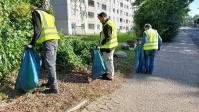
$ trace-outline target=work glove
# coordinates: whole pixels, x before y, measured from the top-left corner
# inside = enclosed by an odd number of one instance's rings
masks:
[[[33,46],[29,44],[29,46],[28,44],[26,48],[28,49],[31,49]]]
[[[96,49],[100,50],[100,45],[98,45],[97,44]]]

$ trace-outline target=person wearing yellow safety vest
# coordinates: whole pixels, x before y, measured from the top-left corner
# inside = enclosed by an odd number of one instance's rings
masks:
[[[44,84],[40,85],[43,87],[44,86],[50,89],[43,90],[45,91],[43,92],[47,94],[54,93],[58,93],[58,88],[56,72],[56,59],[57,53],[58,41],[60,38],[58,35],[58,33],[55,24],[55,17],[50,14],[49,14],[47,10],[39,8],[34,7],[32,10],[32,18],[34,30],[34,34],[32,40],[28,46],[26,47],[28,48],[32,48],[33,45],[35,45],[35,43],[42,44],[43,54],[44,59],[44,63],[48,73],[48,82]]]
[[[115,23],[111,20],[107,18],[107,14],[103,12],[102,11],[99,15],[98,13],[98,18],[102,24],[103,26],[102,30],[100,34],[101,34],[100,51],[104,52],[103,53],[103,56],[105,60],[106,65],[108,69],[108,73],[104,74],[102,77],[102,79],[109,80],[113,80],[114,78],[114,69],[113,60],[113,56],[115,49],[118,45],[117,35],[117,31]]]
[[[143,34],[142,42],[144,51],[145,61],[145,69],[146,69],[145,73],[147,74],[151,74],[153,73],[154,65],[154,60],[156,53],[157,50],[160,50],[160,47],[162,43],[162,40],[160,36],[156,30],[152,29],[152,26],[149,24],[145,24],[144,28],[145,30]]]

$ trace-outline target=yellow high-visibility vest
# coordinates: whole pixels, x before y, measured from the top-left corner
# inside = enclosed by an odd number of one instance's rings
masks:
[[[112,28],[112,34],[110,36],[111,39],[105,44],[101,46],[102,50],[103,48],[106,49],[110,49],[115,47],[118,46],[117,33],[116,25],[115,24],[112,20],[108,20],[104,25],[103,28],[107,25],[111,26]],[[104,36],[103,30],[102,28],[101,39],[101,43],[102,41],[105,37]]]
[[[37,43],[41,43],[48,40],[56,39],[60,39],[60,36],[59,38],[58,34],[55,24],[54,25],[55,19],[53,15],[52,17],[52,15],[45,12],[46,11],[36,10],[39,14],[41,19],[42,31],[38,40],[37,39]]]
[[[149,29],[145,31],[145,32],[147,36],[147,40],[145,44],[144,45],[144,50],[152,50],[156,49],[157,51],[158,47],[158,34],[156,30],[153,29]]]

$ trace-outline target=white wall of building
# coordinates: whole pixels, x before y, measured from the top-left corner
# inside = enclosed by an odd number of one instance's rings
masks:
[[[86,3],[82,5],[87,13],[87,17],[84,17],[84,18],[83,22],[80,15],[79,3],[75,4],[74,2],[70,2],[74,0],[51,0],[51,4],[53,5],[54,12],[55,10],[56,24],[58,29],[62,29],[63,33],[68,34],[74,34],[80,32],[82,32],[80,27],[76,27],[76,31],[75,32],[73,27],[72,29],[73,24],[75,26],[81,26],[83,23],[85,26],[85,33],[90,34],[94,33],[98,33],[102,30],[102,26],[98,19],[97,14],[101,13],[102,12],[106,12],[108,16],[112,20],[116,23],[118,30],[118,31],[125,32],[129,31],[133,24],[132,22],[133,20],[132,16],[133,12],[131,4],[132,0],[86,0]],[[104,6],[106,6],[106,10],[101,9]],[[89,2],[90,4],[89,3],[88,5],[88,1],[92,1],[94,2]],[[115,12],[112,12],[114,8]],[[119,13],[116,13],[118,9]]]

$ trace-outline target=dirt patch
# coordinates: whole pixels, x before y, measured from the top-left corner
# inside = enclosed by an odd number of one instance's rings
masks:
[[[0,89],[1,93],[3,93],[0,97],[0,111],[34,111],[42,112],[43,111],[65,111],[72,106],[76,104],[83,99],[87,99],[90,101],[92,101],[99,97],[103,95],[110,94],[124,82],[126,77],[128,77],[129,74],[133,72],[133,67],[126,68],[125,69],[123,64],[124,59],[115,58],[115,78],[113,81],[109,81],[100,79],[100,78],[92,82],[90,69],[71,71],[70,72],[60,68],[57,68],[57,72],[59,88],[59,94],[43,94],[42,91],[46,88],[39,87],[34,90],[34,94],[33,95],[33,91],[30,91],[25,93],[21,93],[17,91],[14,90],[15,80],[16,82],[16,76],[7,80],[3,82],[1,82]],[[43,68],[41,73],[42,75],[39,81],[39,84],[45,83],[47,80],[47,75],[44,69]]]

